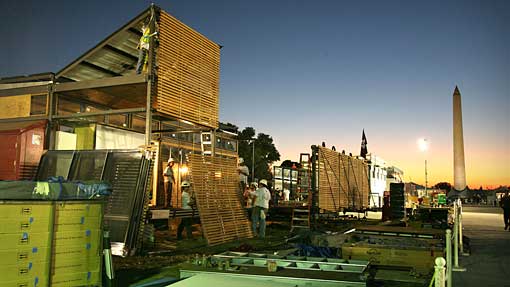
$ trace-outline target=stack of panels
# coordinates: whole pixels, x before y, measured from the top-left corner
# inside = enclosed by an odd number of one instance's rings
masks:
[[[192,29],[165,12],[161,10],[159,25],[159,45],[157,53],[158,67],[157,73],[158,77],[156,86],[157,94],[153,107],[159,112],[194,123],[214,128],[218,128],[219,88],[219,77],[220,49],[218,45]]]
[[[1,223],[0,228],[0,257],[4,259],[0,260],[0,272],[2,276],[0,280],[0,286],[49,286],[50,279],[52,286],[101,286],[102,223],[103,203],[96,201],[51,202],[47,201],[5,201],[0,204]]]
[[[198,155],[190,155],[190,167],[192,183],[192,192],[194,192],[203,230],[209,245],[214,245],[244,238],[249,238],[253,237],[246,211],[242,207],[238,194],[238,183],[237,162],[235,158],[232,159]]]
[[[335,212],[343,209],[362,210],[368,207],[370,189],[368,177],[368,165],[362,160],[351,157],[323,147],[319,147],[318,156],[318,167],[319,175],[318,179],[319,191],[319,208],[326,210]]]
[[[405,203],[404,184],[402,183],[391,183],[390,186],[390,197],[391,217],[394,219],[400,219],[405,217]]]
[[[124,256],[136,253],[140,244],[143,232],[144,214],[147,209],[149,200],[148,196],[149,192],[152,169],[152,159],[146,159],[140,151],[128,150],[109,151],[103,150],[84,150],[80,151],[48,151],[41,160],[37,180],[44,180],[52,176],[62,176],[66,179],[74,181],[106,181],[112,186],[112,194],[109,196],[104,215],[105,224],[109,230],[112,244],[117,246],[114,255]]]

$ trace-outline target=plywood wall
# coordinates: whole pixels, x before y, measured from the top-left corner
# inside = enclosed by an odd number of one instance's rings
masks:
[[[327,148],[319,147],[318,158],[318,163],[319,175],[318,179],[319,193],[319,208],[326,210],[335,212],[343,209],[354,210],[361,210],[367,208],[369,203],[369,192],[368,165],[362,160],[331,150]]]
[[[29,117],[30,115],[31,95],[19,95],[15,96],[0,97],[0,119],[10,118],[25,117]]]
[[[246,212],[241,204],[238,192],[238,185],[237,162],[235,158],[230,159],[199,155],[190,155],[190,170],[192,185],[192,190],[195,194],[196,200],[205,237],[209,245],[213,245],[231,241],[243,238],[249,238],[253,237],[249,221]]]
[[[157,82],[156,87],[157,93],[153,105],[157,111],[184,120],[214,128],[218,128],[219,86],[219,78],[220,50],[219,46],[165,12],[161,10],[159,25],[159,46],[157,50]]]

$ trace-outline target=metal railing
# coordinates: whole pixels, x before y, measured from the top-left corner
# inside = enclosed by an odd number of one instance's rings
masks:
[[[442,257],[437,257],[435,261],[435,269],[433,277],[429,287],[431,287],[433,282],[435,287],[453,287],[453,278],[452,273],[453,271],[460,272],[467,271],[459,265],[459,250],[463,255],[462,224],[462,204],[459,198],[454,203],[454,211],[453,218],[454,216],[453,235],[452,230],[448,229],[446,231],[446,260]],[[452,252],[452,246],[453,248],[453,255]]]

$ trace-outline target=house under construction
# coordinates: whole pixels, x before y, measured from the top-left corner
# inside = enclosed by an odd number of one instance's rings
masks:
[[[175,172],[178,176],[176,186],[180,184],[180,179],[188,177],[187,154],[200,154],[231,158],[237,158],[237,145],[235,134],[221,131],[218,122],[220,46],[184,24],[156,6],[151,6],[84,54],[58,72],[0,79],[0,132],[2,152],[0,167],[0,180],[33,179],[40,158],[44,150],[128,149],[152,145],[157,147],[156,168],[154,173],[152,205],[158,204],[156,191],[162,188],[162,179],[158,177],[170,157],[179,164],[175,166]],[[142,35],[141,28],[145,22],[157,34],[150,38],[150,47],[143,72],[137,75],[134,70],[138,60],[137,46]]]
[[[173,168],[175,179],[171,206],[180,207],[180,185],[182,180],[191,180],[197,197],[197,203],[201,216],[209,209],[225,209],[215,205],[219,201],[214,195],[200,196],[206,193],[221,193],[223,203],[231,201],[228,215],[209,214],[207,223],[211,228],[204,227],[205,231],[218,228],[208,239],[211,244],[252,235],[250,230],[233,228],[229,218],[246,212],[237,201],[237,134],[220,129],[218,120],[219,94],[220,46],[184,24],[157,6],[152,5],[101,42],[58,72],[0,79],[0,104],[3,108],[0,112],[0,180],[47,179],[42,176],[61,176],[67,180],[105,180],[107,174],[104,170],[111,156],[110,152],[83,153],[82,151],[133,150],[150,151],[151,166],[148,170],[151,174],[145,183],[151,196],[144,196],[144,187],[138,190],[143,194],[135,196],[133,200],[149,199],[152,206],[164,206],[163,171],[170,157],[176,163]],[[141,40],[143,26],[149,27],[149,45],[141,73],[134,71],[140,57],[138,47]],[[84,157],[93,158],[90,176],[72,176],[73,170],[77,170],[76,161]],[[53,152],[47,157],[44,168],[49,168],[52,172],[37,172],[41,157],[47,149]],[[123,197],[122,210],[128,210],[136,204]],[[132,220],[129,215],[122,215],[125,221]],[[74,151],[62,154],[53,151]],[[117,241],[128,242],[120,236]],[[110,217],[107,209],[105,219]],[[127,160],[124,165],[130,167]]]

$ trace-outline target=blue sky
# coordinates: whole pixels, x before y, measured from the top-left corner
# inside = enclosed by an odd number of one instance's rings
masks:
[[[452,181],[452,93],[456,84],[462,93],[468,185],[489,185],[510,184],[510,22],[510,1],[196,1],[155,1],[157,5],[212,40],[224,46],[221,53],[220,119],[242,127],[253,126],[257,131],[272,135],[283,158],[297,160],[300,152],[309,152],[309,146],[323,141],[354,154],[359,154],[362,128],[366,131],[369,150],[406,171],[406,180],[422,182],[423,159],[428,158],[431,181]],[[117,29],[149,5],[149,1],[1,1],[0,16],[4,23],[0,28],[5,40],[0,51],[0,77],[59,70]],[[419,137],[427,137],[431,143],[431,148],[426,155],[419,153],[415,143]]]

